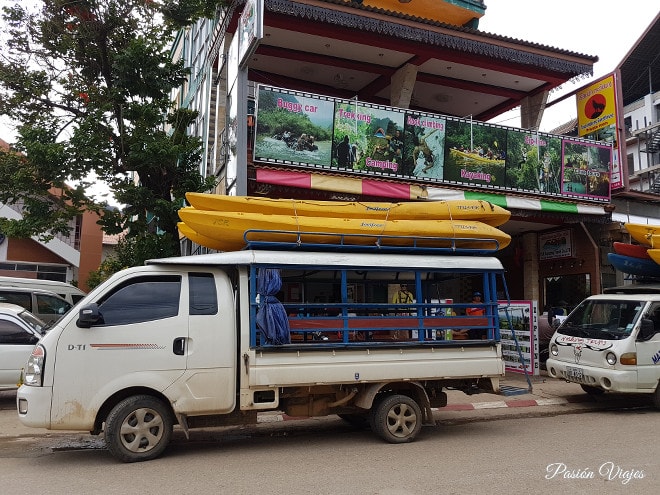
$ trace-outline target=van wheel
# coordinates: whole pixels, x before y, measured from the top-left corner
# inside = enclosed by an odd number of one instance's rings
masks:
[[[605,393],[605,390],[601,389],[601,388],[585,385],[581,385],[581,387],[587,394],[596,396],[597,395],[601,395]]]
[[[106,418],[105,437],[107,448],[114,457],[124,462],[137,462],[149,460],[156,458],[165,450],[172,436],[173,424],[172,414],[167,406],[160,400],[154,397],[146,395],[139,395],[126,398],[120,402],[114,407]]]
[[[411,398],[405,395],[392,395],[384,397],[373,405],[371,411],[370,421],[372,430],[381,438],[390,443],[404,443],[413,441],[421,429],[422,425],[422,418],[421,409],[417,403]]]
[[[652,398],[653,404],[656,409],[660,409],[660,383],[659,383],[654,393],[653,392]]]

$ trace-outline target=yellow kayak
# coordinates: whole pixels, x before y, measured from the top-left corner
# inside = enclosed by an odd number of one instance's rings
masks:
[[[236,212],[206,211],[189,207],[179,210],[180,219],[196,233],[227,246],[226,250],[235,250],[237,245],[245,246],[246,239],[250,242],[278,242],[289,243],[371,245],[438,248],[477,249],[502,249],[510,243],[511,237],[499,229],[477,221],[433,220],[385,220],[321,217],[312,217]]]
[[[199,245],[202,246],[219,251],[234,251],[242,249],[244,247],[244,243],[240,243],[233,246],[229,243],[225,242],[221,242],[203,235],[199,234],[183,222],[178,222],[177,226],[180,234],[184,236]]]
[[[624,226],[633,239],[646,246],[656,247],[660,247],[660,226],[656,226],[644,224],[625,223]]]
[[[658,264],[660,264],[660,249],[648,249],[647,252],[653,261],[654,261]],[[660,246],[660,238],[656,244]]]
[[[352,202],[279,199],[245,196],[233,196],[188,192],[185,197],[193,207],[200,210],[302,216],[389,220],[464,220],[479,221],[495,227],[506,223],[511,216],[508,210],[484,200],[463,200],[404,202]]]

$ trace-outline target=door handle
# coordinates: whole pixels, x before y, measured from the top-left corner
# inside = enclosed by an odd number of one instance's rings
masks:
[[[185,349],[185,337],[179,337],[174,339],[173,344],[173,353],[176,355],[184,355]]]

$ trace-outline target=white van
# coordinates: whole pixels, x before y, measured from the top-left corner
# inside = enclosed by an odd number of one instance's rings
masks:
[[[74,306],[54,292],[39,289],[19,287],[8,287],[0,286],[0,303],[6,303],[15,304],[24,308],[45,322],[51,324],[57,321]]]
[[[660,408],[660,294],[636,293],[610,293],[588,297],[574,309],[553,335],[549,347],[550,354],[546,364],[548,373],[552,377],[580,384],[587,393],[598,394],[608,391],[652,394],[655,406]]]
[[[22,287],[34,289],[39,289],[53,292],[61,297],[73,305],[86,296],[85,292],[70,284],[63,282],[47,280],[14,277],[4,276],[0,276],[0,286],[5,287]]]

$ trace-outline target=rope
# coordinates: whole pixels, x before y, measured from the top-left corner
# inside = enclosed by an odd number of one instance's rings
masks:
[[[296,205],[296,199],[291,199],[293,208],[294,216],[296,223],[297,235],[297,239],[296,243],[299,247],[302,243],[301,236],[301,232],[299,222],[297,210]]]
[[[449,202],[446,202],[448,210],[448,214],[452,231],[452,233],[454,241],[453,246],[453,250],[456,250],[457,246],[456,245],[456,235],[454,226],[454,222],[450,204]]]
[[[383,234],[386,228],[388,219],[389,219],[389,214],[392,208],[390,205],[386,210],[386,214],[381,232],[379,235],[379,237],[376,241],[376,246],[380,247],[380,238]]]

